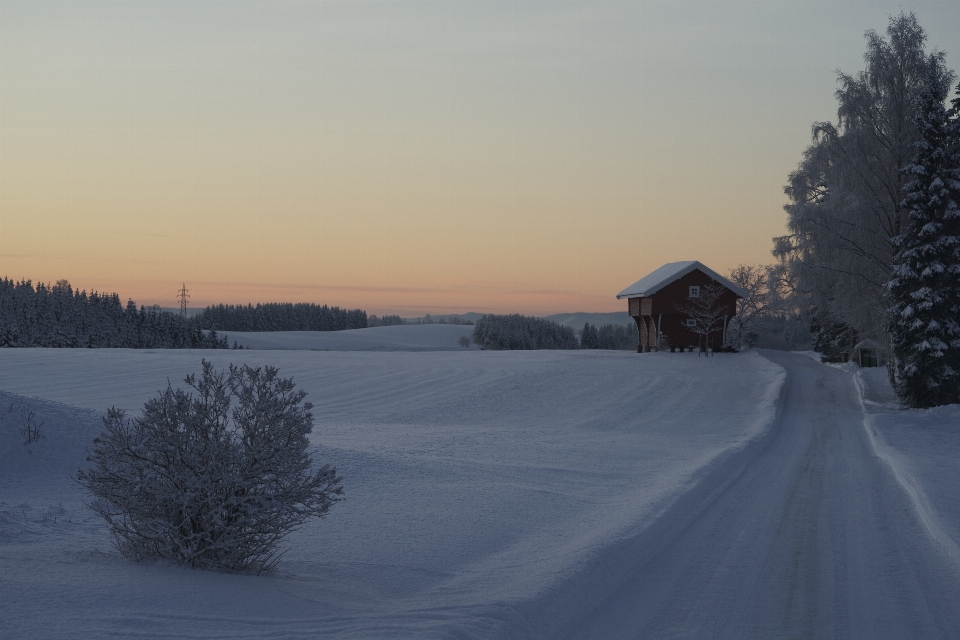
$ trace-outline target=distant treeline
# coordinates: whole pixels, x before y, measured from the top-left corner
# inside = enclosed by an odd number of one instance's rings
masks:
[[[473,334],[473,341],[485,349],[506,350],[556,349],[579,349],[578,341],[573,329],[548,320],[514,314],[510,315],[485,315],[476,322]]]
[[[379,317],[371,314],[368,318],[368,327],[407,325],[439,324],[462,325],[471,325],[475,324],[470,320],[455,316],[448,316],[434,317],[427,313],[424,318],[404,319],[397,315],[387,315]]]
[[[387,315],[379,317],[375,315],[370,315],[368,318],[368,327],[393,326],[406,325],[406,321],[398,315]]]
[[[404,321],[408,324],[416,324],[420,325],[425,324],[446,324],[464,326],[471,326],[475,324],[470,320],[455,316],[445,316],[436,318],[427,313],[423,319],[419,318],[412,320]]]
[[[17,282],[4,277],[0,282],[0,347],[133,348],[229,348],[226,339],[217,337],[216,332],[204,332],[196,325],[175,314],[154,309],[137,308],[131,299],[125,307],[116,293],[106,294],[73,290],[68,281],[61,280],[51,287],[38,282],[35,289],[31,281]]]
[[[636,348],[638,341],[637,327],[627,325],[609,324],[598,327],[585,323],[584,327],[580,334],[580,346],[584,349],[598,349],[623,350]]]
[[[368,320],[366,312],[362,310],[348,310],[309,303],[268,303],[253,305],[220,305],[207,307],[193,319],[200,328],[239,332],[310,331],[333,331],[368,328]]]
[[[636,328],[626,325],[609,324],[598,327],[586,323],[578,338],[573,329],[549,320],[513,314],[514,315],[486,315],[477,321],[473,334],[473,342],[484,348],[498,350],[569,349],[598,349],[623,350],[635,348],[638,342]]]

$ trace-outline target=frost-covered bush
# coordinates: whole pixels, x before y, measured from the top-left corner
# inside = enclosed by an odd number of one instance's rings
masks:
[[[303,401],[306,394],[289,379],[279,378],[277,368],[229,367],[228,372],[217,371],[205,360],[200,379],[191,374],[185,380],[195,393],[168,388],[145,404],[141,416],[131,419],[114,407],[104,419],[106,429],[94,442],[90,468],[78,473],[78,480],[94,497],[91,507],[109,523],[118,551],[135,559],[162,558],[197,568],[257,572],[272,569],[282,554],[280,540],[312,516],[322,517],[343,493],[335,469],[326,465],[314,471],[307,451],[312,424],[311,404]]]

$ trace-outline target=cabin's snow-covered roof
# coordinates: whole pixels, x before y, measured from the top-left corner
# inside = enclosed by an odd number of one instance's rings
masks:
[[[882,350],[882,345],[878,341],[871,338],[867,338],[856,344],[853,349],[854,352],[865,348],[867,349]]]
[[[694,270],[699,270],[741,297],[745,297],[749,294],[745,290],[707,267],[698,261],[683,261],[665,264],[619,293],[617,299],[632,297],[649,297],[664,287],[681,278]]]

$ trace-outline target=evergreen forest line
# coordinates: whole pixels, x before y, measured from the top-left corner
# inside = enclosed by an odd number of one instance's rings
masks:
[[[60,280],[53,287],[39,282],[35,288],[30,280],[17,282],[4,277],[0,282],[0,347],[105,348],[225,349],[229,346],[226,339],[218,336],[215,331],[204,332],[197,324],[184,319],[180,315],[155,309],[138,308],[131,299],[124,307],[116,293],[104,294],[96,292],[74,291],[68,281]]]
[[[252,305],[220,305],[207,307],[192,319],[154,307],[137,306],[132,299],[123,304],[118,294],[77,291],[64,279],[54,285],[4,278],[0,280],[0,347],[184,349],[229,349],[228,337],[218,335],[218,331],[262,332],[267,331],[335,331],[408,323],[397,316],[368,316],[364,310],[349,310],[309,303],[272,303]],[[476,323],[472,340],[484,348],[499,350],[560,349],[633,349],[636,342],[636,331],[632,326],[610,324],[601,326],[586,324],[581,332],[547,319],[518,315],[489,315],[483,317]],[[433,319],[429,314],[420,324],[473,324],[458,318]]]
[[[310,303],[259,303],[255,305],[219,305],[207,307],[193,319],[201,329],[240,332],[318,331],[334,331],[367,328],[369,324],[366,312],[360,309],[349,310]]]

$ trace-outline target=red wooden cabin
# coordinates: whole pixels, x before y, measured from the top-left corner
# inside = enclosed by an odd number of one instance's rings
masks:
[[[709,335],[709,346],[716,348],[725,345],[727,323],[736,313],[736,301],[748,295],[742,288],[697,261],[686,261],[666,264],[619,293],[617,299],[627,299],[629,312],[637,324],[639,332],[638,351],[656,350],[664,346],[685,348],[703,346],[704,336],[693,331],[690,324],[695,324],[691,316],[680,310],[690,304],[693,298],[698,298],[705,287],[712,284],[720,285],[724,289],[712,307],[720,311],[722,321]]]

